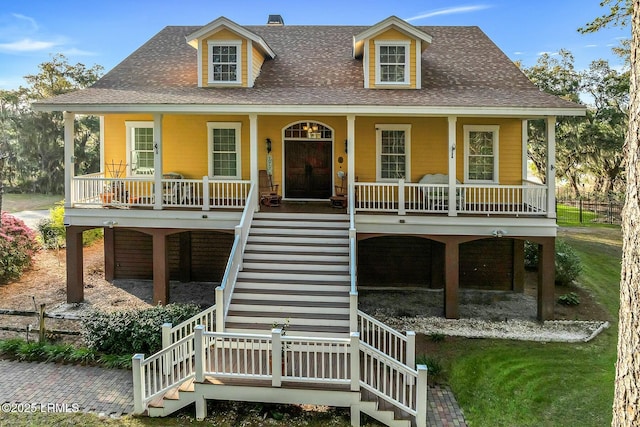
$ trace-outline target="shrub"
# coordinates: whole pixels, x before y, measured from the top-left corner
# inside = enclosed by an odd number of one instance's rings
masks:
[[[24,271],[32,265],[33,258],[38,249],[38,245],[36,241],[33,231],[25,225],[23,221],[5,212],[1,212],[0,241],[0,284],[6,283],[11,280],[19,278]]]
[[[569,306],[575,305],[579,305],[580,304],[580,300],[579,295],[578,296],[575,292],[571,292],[566,294],[561,295],[558,299],[558,303]]]
[[[555,283],[561,285],[568,285],[578,277],[582,270],[582,262],[571,246],[562,239],[556,239],[555,246]],[[538,245],[528,241],[525,244],[525,266],[532,268],[537,267],[538,259]]]
[[[157,306],[142,310],[131,310],[108,313],[97,311],[88,316],[83,324],[83,338],[90,349],[105,353],[119,355],[131,355],[135,353],[153,354],[161,349],[161,327],[163,323],[169,322],[175,325],[193,316],[202,310],[196,305],[192,304],[171,304],[164,306]]]
[[[44,247],[48,249],[55,249],[65,247],[66,241],[66,229],[64,223],[64,206],[59,202],[57,205],[49,210],[49,218],[43,219],[38,225],[38,230],[42,237]],[[83,232],[83,245],[89,245],[102,237],[103,233],[101,228],[88,230]]]
[[[428,375],[430,379],[435,380],[439,380],[443,372],[443,368],[440,360],[434,357],[430,357],[425,355],[419,355],[416,359],[416,365],[426,365],[428,370]]]

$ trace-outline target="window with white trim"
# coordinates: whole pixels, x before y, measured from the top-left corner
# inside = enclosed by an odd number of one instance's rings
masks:
[[[396,181],[399,179],[410,179],[410,135],[411,125],[393,124],[376,125],[377,159],[377,180],[382,181]]]
[[[410,41],[375,41],[376,59],[376,84],[400,84],[405,85],[410,83],[409,79],[410,75]]]
[[[499,132],[499,126],[495,125],[464,125],[465,159],[465,181],[477,182],[494,183],[498,183],[498,154]]]
[[[128,171],[131,176],[142,175],[154,175],[154,149],[153,122],[149,122],[143,121],[139,122],[126,122],[127,142],[127,153]]]
[[[241,179],[241,154],[240,150],[241,142],[241,123],[207,122],[208,130],[209,160],[209,176],[214,178]]]
[[[208,41],[209,57],[209,62],[208,81],[213,84],[218,83],[236,84],[241,83],[242,70],[241,69],[241,59],[242,43],[240,40],[222,41],[214,40],[216,41]]]

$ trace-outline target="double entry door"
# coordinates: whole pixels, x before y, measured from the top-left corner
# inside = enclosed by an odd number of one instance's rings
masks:
[[[285,158],[285,197],[293,199],[329,199],[332,195],[332,141],[294,140],[285,140],[284,144]]]

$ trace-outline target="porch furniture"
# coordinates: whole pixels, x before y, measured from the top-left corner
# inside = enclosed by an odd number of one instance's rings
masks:
[[[187,195],[182,185],[178,183],[174,182],[164,186],[163,192],[163,202],[169,204],[175,205],[185,199]],[[184,179],[183,175],[175,172],[163,173],[163,179],[168,179],[173,180]]]
[[[419,181],[420,184],[434,184],[439,186],[421,188],[421,193],[428,205],[441,204],[447,204],[448,200],[448,188],[449,178],[447,174],[425,174]],[[462,203],[464,203],[464,198],[460,190],[456,190],[456,208],[460,208]],[[456,184],[462,183],[456,179]]]
[[[266,170],[259,170],[259,190],[260,204],[265,206],[274,207],[279,206],[282,198],[282,196],[278,195],[278,184],[273,184],[272,176],[268,174]]]
[[[341,171],[337,174],[341,180],[340,185],[334,185],[335,194],[330,199],[330,203],[332,207],[337,208],[347,208],[347,196],[348,192],[346,182],[345,183],[346,174]]]

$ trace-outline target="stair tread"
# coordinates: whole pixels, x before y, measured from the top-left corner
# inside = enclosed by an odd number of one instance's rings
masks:
[[[251,288],[239,287],[241,288],[236,287],[233,293],[261,294],[268,294],[275,295],[279,294],[284,295],[301,295],[310,296],[329,297],[333,296],[338,297],[347,297],[349,296],[347,292],[333,291],[326,291],[314,289],[315,290],[309,290],[287,289],[286,292],[282,289]]]
[[[285,300],[277,301],[276,305],[273,300],[244,299],[243,299],[241,303],[243,305],[254,305],[261,306],[259,305],[278,306],[317,307],[336,308],[349,308],[349,302],[335,302],[331,301],[327,302],[321,301],[309,301],[289,300]],[[241,304],[234,301],[232,301],[231,305],[236,304]]]
[[[320,325],[316,324],[317,325],[289,325],[286,331],[303,332],[324,332],[341,334],[345,334],[349,333],[349,326],[342,327],[340,326]],[[270,333],[271,329],[270,326],[273,322],[265,323],[254,323],[232,322],[226,322],[225,327],[228,331],[232,329],[257,330],[266,331]],[[265,325],[269,326],[265,330]]]
[[[248,268],[245,267],[241,273],[270,273],[291,274],[324,275],[349,275],[349,271],[333,271],[313,270],[303,271],[305,272],[295,271],[295,272],[288,270],[270,269]]]
[[[301,318],[310,319],[333,320],[349,320],[349,315],[347,310],[346,314],[315,313],[299,313],[291,312],[287,313],[287,319],[296,319]],[[242,316],[246,318],[260,318],[264,317],[273,320],[275,314],[277,318],[280,313],[275,313],[272,311],[257,311],[237,310],[229,309],[227,316]]]
[[[309,260],[294,260],[292,259],[284,261],[278,261],[274,262],[270,260],[266,259],[252,259],[244,261],[245,265],[248,263],[256,263],[280,265],[294,264],[299,265],[331,265],[348,266],[350,262],[346,261],[331,261]]]
[[[338,281],[307,280],[296,279],[284,279],[262,278],[258,279],[248,278],[244,278],[240,276],[237,281],[237,283],[259,283],[276,284],[280,284],[284,286],[289,285],[321,286],[335,286],[337,285],[350,286],[350,280]]]

